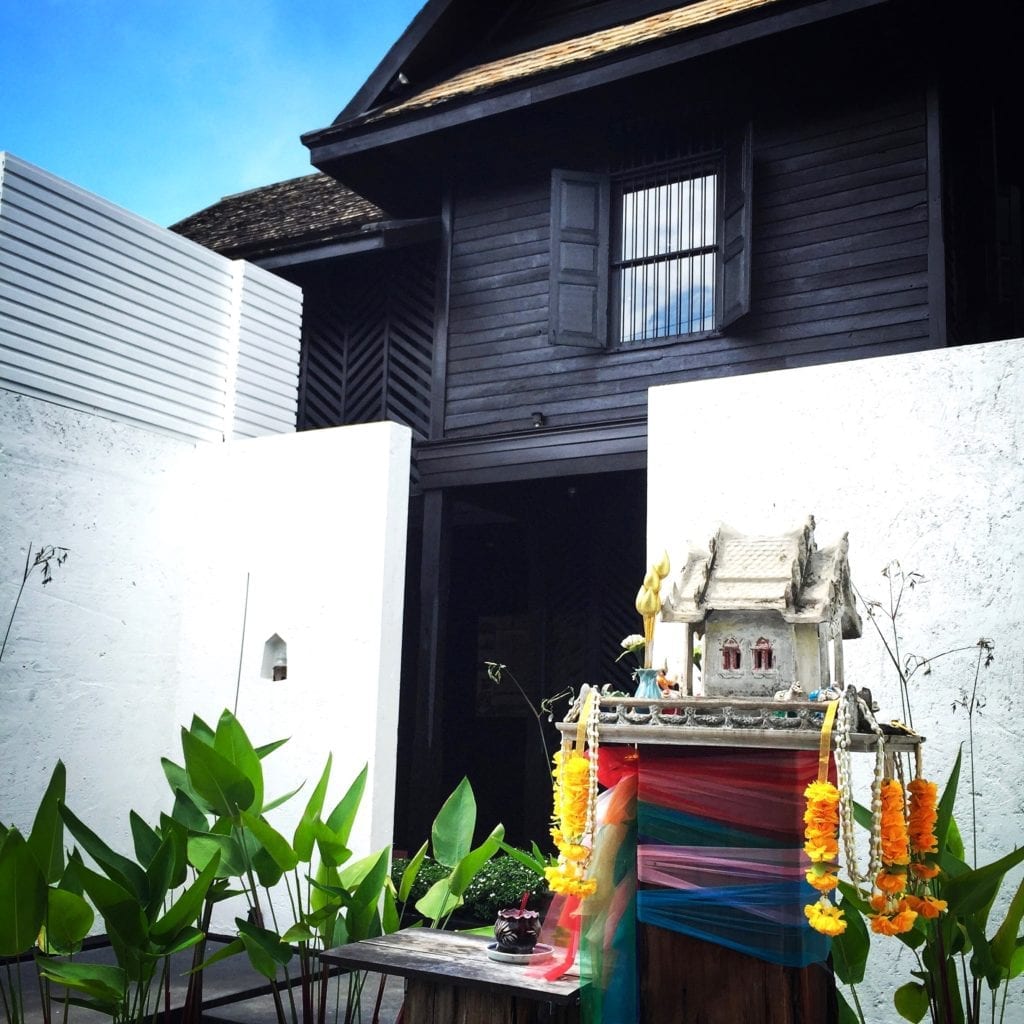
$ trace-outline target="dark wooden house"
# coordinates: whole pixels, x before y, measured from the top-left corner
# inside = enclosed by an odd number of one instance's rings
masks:
[[[1021,192],[1024,176],[1015,49],[1023,35],[1017,0],[970,5],[918,0],[430,0],[333,124],[302,136],[319,173],[228,198],[175,227],[227,255],[244,256],[303,286],[305,301],[299,428],[305,429],[391,418],[410,425],[415,436],[401,721],[398,845],[419,844],[442,797],[464,773],[475,783],[485,824],[503,817],[514,840],[543,839],[548,784],[534,720],[508,681],[496,688],[481,669],[484,659],[506,662],[536,701],[570,683],[629,679],[615,659],[621,637],[639,627],[631,602],[644,566],[646,393],[654,385],[1024,335]]]

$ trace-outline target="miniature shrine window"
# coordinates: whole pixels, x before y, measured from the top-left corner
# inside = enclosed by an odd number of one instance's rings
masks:
[[[741,669],[741,652],[739,644],[736,640],[730,638],[723,643],[722,648],[722,670],[733,671]]]
[[[761,636],[752,647],[752,666],[754,671],[769,671],[775,667],[773,650],[771,642],[765,638]]]

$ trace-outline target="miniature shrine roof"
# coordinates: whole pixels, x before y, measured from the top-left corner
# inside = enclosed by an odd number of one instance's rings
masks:
[[[713,611],[776,611],[788,622],[820,623],[841,614],[844,638],[861,636],[861,620],[856,611],[849,573],[847,536],[828,548],[817,548],[814,539],[814,521],[811,517],[803,527],[780,535],[747,535],[722,525],[705,553],[691,551],[663,603],[663,620],[698,623]]]
[[[623,51],[646,44],[658,42],[679,33],[715,22],[726,17],[772,4],[779,0],[698,0],[680,7],[555,43],[472,66],[404,100],[373,112],[370,119],[374,120],[402,112],[426,108],[483,92],[541,74],[545,74],[582,63],[613,57]]]

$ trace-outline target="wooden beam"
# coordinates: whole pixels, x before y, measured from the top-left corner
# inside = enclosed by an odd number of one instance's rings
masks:
[[[445,421],[447,362],[452,255],[452,228],[454,199],[450,186],[442,202],[441,219],[441,241],[438,258],[437,281],[437,293],[434,318],[434,343],[432,369],[430,426],[430,439],[435,440],[443,438]]]

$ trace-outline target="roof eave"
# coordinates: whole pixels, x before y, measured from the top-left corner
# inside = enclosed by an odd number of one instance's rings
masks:
[[[389,117],[363,116],[302,134],[301,141],[310,149],[312,165],[324,170],[349,156],[423,136],[594,88],[749,42],[842,15],[892,2],[892,0],[819,0],[815,2],[768,13],[763,11],[663,46],[596,63],[590,63],[538,80],[535,76],[517,85],[454,98],[446,103],[411,109]]]

